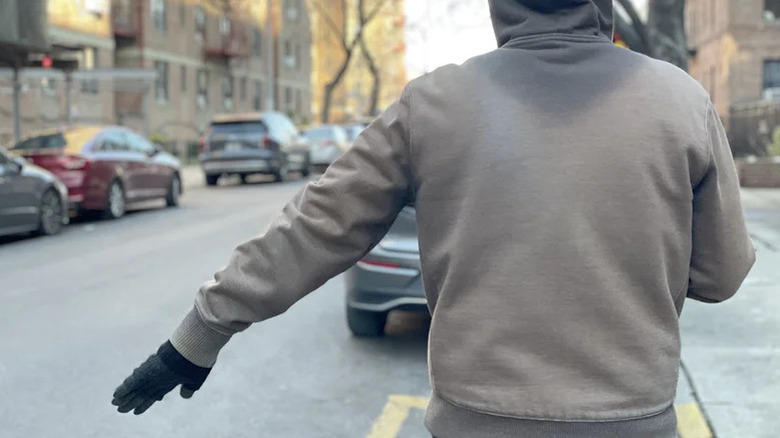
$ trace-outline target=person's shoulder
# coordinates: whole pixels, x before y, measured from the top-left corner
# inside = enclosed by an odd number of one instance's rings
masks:
[[[699,82],[683,69],[667,61],[657,59],[644,55],[632,52],[633,55],[641,58],[646,75],[668,88],[676,92],[687,93],[695,97],[706,98],[708,93]]]
[[[490,57],[495,55],[496,51],[492,51],[484,54],[473,57],[460,64],[454,64],[454,63],[443,65],[410,81],[407,85],[408,90],[424,90],[446,86],[454,86],[472,76],[471,71],[473,67],[483,62]]]

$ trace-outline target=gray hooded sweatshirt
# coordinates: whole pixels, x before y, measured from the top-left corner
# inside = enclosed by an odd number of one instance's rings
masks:
[[[706,92],[682,70],[611,44],[612,0],[491,0],[490,7],[500,48],[459,65],[443,67],[408,84],[402,95],[319,180],[307,185],[262,235],[237,247],[227,267],[201,288],[193,310],[174,333],[170,341],[188,359],[201,366],[213,366],[219,350],[234,333],[279,314],[360,259],[378,242],[408,201],[416,204],[424,285],[432,314],[428,359],[433,394],[426,418],[427,427],[439,438],[484,437],[673,437],[677,427],[673,407],[680,354],[678,318],[686,297],[708,302],[720,302],[734,295],[754,261],[754,251],[744,225],[735,168],[724,130]]]

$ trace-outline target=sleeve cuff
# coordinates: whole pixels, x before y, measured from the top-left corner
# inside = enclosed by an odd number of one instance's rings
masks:
[[[170,341],[174,348],[185,358],[197,366],[205,368],[212,368],[216,361],[218,354],[221,349],[229,340],[231,336],[217,331],[208,326],[201,317],[197,309],[193,308],[187,315],[176,329],[170,338]]]

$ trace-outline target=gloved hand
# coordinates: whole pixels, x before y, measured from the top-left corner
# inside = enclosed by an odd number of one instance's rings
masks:
[[[177,386],[181,385],[180,395],[187,400],[200,388],[211,370],[210,368],[202,368],[192,363],[181,355],[168,340],[159,348],[156,354],[151,356],[137,368],[133,372],[114,392],[112,404],[118,407],[119,412],[126,413],[134,409],[134,414],[139,415],[143,413]]]

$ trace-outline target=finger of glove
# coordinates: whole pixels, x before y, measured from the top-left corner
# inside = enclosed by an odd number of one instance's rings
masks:
[[[117,410],[121,413],[127,413],[131,411],[142,404],[151,397],[146,394],[140,394],[135,396],[126,403],[119,406]]]
[[[157,400],[154,398],[150,398],[145,400],[135,408],[133,412],[135,416],[136,415],[140,415],[147,411]]]
[[[182,398],[186,399],[190,399],[194,394],[197,391],[184,385],[182,385],[180,390],[180,394]]]

